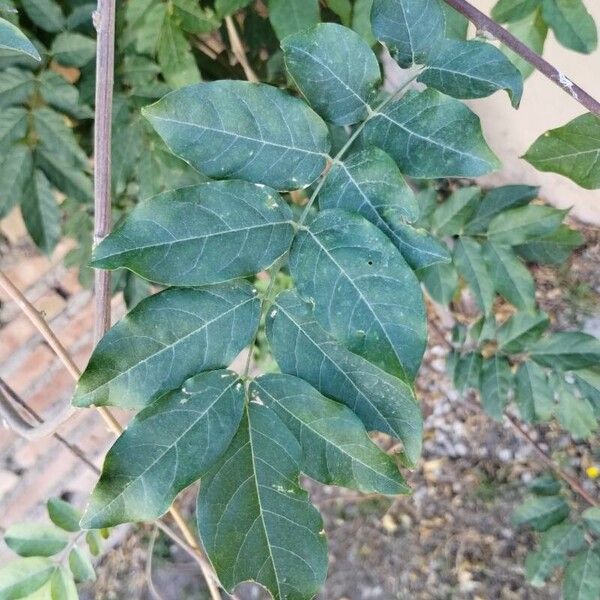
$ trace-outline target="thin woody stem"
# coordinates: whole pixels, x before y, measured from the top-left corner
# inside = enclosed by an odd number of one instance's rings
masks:
[[[503,27],[465,0],[443,0],[450,6],[463,15],[476,26],[477,30],[486,32],[501,42],[530,64],[588,110],[593,113],[600,116],[600,102],[589,94],[542,57],[533,51],[525,44]]]

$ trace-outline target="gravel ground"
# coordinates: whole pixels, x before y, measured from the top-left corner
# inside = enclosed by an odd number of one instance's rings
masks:
[[[324,517],[330,545],[330,575],[320,600],[434,600],[559,599],[561,593],[555,581],[540,591],[526,585],[522,566],[526,553],[536,544],[533,534],[513,529],[509,517],[526,492],[524,484],[544,470],[530,446],[517,436],[508,423],[495,423],[482,414],[473,399],[460,399],[444,374],[445,345],[440,335],[447,336],[447,321],[436,316],[430,335],[430,345],[417,385],[426,419],[423,458],[418,470],[408,475],[414,494],[394,500],[304,482]],[[208,597],[201,586],[196,567],[159,537],[152,566],[156,596],[148,588],[146,552],[149,531],[133,532],[116,550],[106,556],[99,570],[99,580],[87,597],[94,600],[124,599],[201,600]],[[534,272],[539,285],[539,301],[560,329],[579,326],[600,335],[600,233],[590,229],[583,229],[587,242],[570,263],[558,269],[538,268]],[[600,445],[577,444],[553,426],[542,426],[532,432],[540,444],[583,481],[586,466],[600,459]],[[239,600],[261,600],[268,596],[254,585],[238,587]],[[184,497],[184,504],[191,512],[195,493],[191,489]],[[599,485],[587,480],[584,485],[593,493],[600,493]]]

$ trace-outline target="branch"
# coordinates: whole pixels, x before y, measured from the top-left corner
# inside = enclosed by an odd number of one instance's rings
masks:
[[[116,8],[116,0],[98,0],[97,10],[94,15],[94,23],[97,33],[95,113],[94,138],[94,194],[95,198],[94,211],[94,246],[98,245],[110,232],[111,224],[111,145],[114,68],[114,51]],[[100,340],[111,324],[111,295],[110,272],[95,269],[94,281],[95,307],[94,334],[95,344]]]
[[[515,417],[505,411],[505,416],[515,431],[533,447],[536,451],[541,460],[561,478],[577,493],[592,506],[596,507],[599,506],[598,501],[583,488],[579,481],[562,469],[552,458],[549,454],[545,452],[521,425]]]
[[[588,110],[600,116],[600,103],[588,93],[573,82],[565,75],[509,32],[471,4],[466,0],[443,0],[449,5],[463,15],[476,26],[477,30],[486,32],[501,42],[529,63]]]
[[[259,79],[251,67],[247,59],[243,45],[239,36],[232,17],[228,15],[225,20],[227,30],[230,41],[232,51],[237,60],[240,64],[248,81],[255,83],[259,82]]]

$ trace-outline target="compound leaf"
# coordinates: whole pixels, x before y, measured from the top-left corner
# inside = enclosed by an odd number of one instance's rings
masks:
[[[166,512],[178,493],[205,474],[228,447],[242,419],[245,388],[237,375],[229,371],[220,370],[197,375],[186,381],[181,389],[168,393],[137,414],[106,455],[101,477],[93,492],[82,520],[82,527],[89,529],[108,527],[127,522],[153,521]]]
[[[314,314],[318,322],[341,343],[354,353],[364,357],[384,370],[403,379],[413,380],[420,365],[425,348],[427,335],[424,303],[417,278],[388,238],[376,227],[358,215],[337,209],[320,212],[307,229],[298,232],[290,254],[289,268],[300,295],[314,303]]]
[[[363,358],[343,348],[318,324],[308,304],[301,300],[294,291],[280,293],[267,319],[267,335],[274,357],[283,372],[304,379],[324,395],[347,405],[359,416],[369,431],[378,430],[401,439],[408,459],[414,464],[421,451],[422,417],[411,387],[401,380],[388,374]]]
[[[226,367],[251,340],[258,325],[259,313],[259,299],[247,283],[240,282],[201,289],[171,288],[143,300],[105,335],[94,351],[86,369],[80,379],[72,402],[75,406],[114,405],[126,408],[142,408],[166,392],[181,386],[186,379],[201,371]]]
[[[173,152],[207,175],[222,178],[237,178],[267,185],[279,190],[301,189],[313,182],[325,167],[330,144],[326,125],[304,102],[268,85],[236,81],[218,81],[189,86],[170,93],[155,104],[145,108],[143,112]]]
[[[228,450],[203,480],[198,498],[198,526],[203,545],[223,585],[231,592],[238,583],[252,579],[267,588],[275,600],[303,600],[313,597],[325,581],[327,570],[327,546],[320,515],[308,500],[308,495],[298,484],[301,461],[301,448],[294,436],[272,410],[257,402],[251,402],[245,409],[242,423]]]
[[[356,33],[350,29],[334,23],[324,23],[285,38],[281,44],[287,69],[294,82],[310,104],[326,121],[338,125],[350,125],[362,120],[367,114],[369,103],[374,97],[381,79],[380,67],[376,56],[367,43]]]
[[[600,188],[600,117],[591,113],[587,113],[578,117],[562,127],[547,132],[537,139],[524,156],[527,161],[540,171],[549,171],[561,174],[571,179],[581,186],[587,189],[595,189]]]
[[[370,439],[361,421],[349,408],[324,396],[303,380],[284,374],[267,374],[251,384],[251,397],[256,401],[260,400],[277,413],[280,418],[295,436],[301,446],[303,454],[301,470],[311,478],[326,484],[356,489],[366,493],[395,494],[407,493],[409,489],[401,475],[394,460],[375,445]]]
[[[392,156],[404,174],[418,178],[461,177],[473,177],[485,174],[499,167],[499,161],[487,145],[482,135],[479,118],[462,103],[428,88],[424,92],[409,91],[399,100],[388,105],[376,113],[367,123],[362,135],[366,143],[380,147]]]
[[[293,235],[292,214],[285,202],[277,193],[263,186],[240,181],[220,181],[201,184],[167,192],[138,204],[117,229],[95,249],[92,266],[105,269],[125,267],[147,279],[165,285],[200,286],[252,275],[268,267],[289,249]]]

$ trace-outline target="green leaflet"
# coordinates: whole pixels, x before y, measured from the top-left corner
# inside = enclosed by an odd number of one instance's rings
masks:
[[[9,106],[25,104],[34,90],[35,86],[35,80],[33,74],[28,71],[24,71],[14,68],[9,68],[0,72],[0,108],[4,109]]]
[[[76,546],[69,554],[69,565],[74,577],[77,582],[84,582],[95,581],[96,576],[94,568],[88,555],[83,550]]]
[[[82,67],[89,63],[96,55],[96,43],[94,39],[79,33],[71,32],[63,32],[55,37],[50,51],[56,61],[62,65],[72,67]]]
[[[23,107],[11,107],[3,110],[2,115],[2,119],[0,122],[0,148],[5,152],[16,142],[23,140],[26,136],[27,132],[27,125],[28,113]]]
[[[556,496],[560,491],[562,486],[560,481],[557,480],[553,474],[543,474],[531,481],[528,485],[530,491],[539,496]]]
[[[33,157],[28,147],[24,144],[16,144],[6,151],[0,164],[0,181],[4,182],[3,188],[0,191],[0,218],[5,217],[11,210],[14,206],[23,202],[24,196],[24,190],[29,181],[33,178]]]
[[[191,86],[172,92],[155,104],[145,108],[143,112],[173,152],[207,175],[223,178],[237,178],[267,185],[279,190],[299,189],[312,183],[324,169],[330,145],[326,124],[305,103],[271,86],[238,81],[219,81]]]
[[[476,301],[481,310],[487,315],[491,312],[494,300],[495,292],[494,285],[488,270],[484,259],[482,246],[474,239],[466,237],[462,237],[457,240],[454,250],[454,261],[457,269],[461,275],[465,278],[473,293]]]
[[[582,514],[582,518],[585,525],[587,529],[591,532],[596,534],[600,534],[600,507],[592,507],[585,510]]]
[[[367,122],[362,137],[365,143],[380,147],[392,156],[404,174],[418,178],[461,177],[472,177],[482,175],[499,167],[499,161],[487,145],[482,135],[479,118],[460,102],[442,95],[434,90],[428,89],[422,92],[409,91],[398,101],[392,103],[378,112]]]
[[[403,379],[413,380],[420,365],[426,344],[427,333],[424,303],[417,278],[393,245],[379,229],[358,215],[337,209],[331,209],[319,213],[307,229],[298,231],[290,254],[289,268],[300,295],[314,304],[314,314],[318,322],[344,346],[390,373]]]
[[[200,286],[252,275],[268,267],[289,249],[294,232],[291,212],[283,199],[275,192],[263,186],[240,181],[222,181],[206,183],[164,193],[137,205],[116,230],[95,249],[92,266],[107,269],[125,267],[147,279],[165,285]]]
[[[57,497],[53,497],[48,500],[47,505],[47,509],[49,517],[54,524],[64,530],[70,532],[76,532],[80,531],[79,523],[81,516],[79,511],[69,503]]]
[[[319,23],[320,19],[319,0],[268,0],[269,18],[279,40],[282,40],[289,35],[302,31]]]
[[[113,405],[125,408],[140,408],[146,406],[166,392],[180,386],[187,378],[201,371],[226,367],[251,340],[258,325],[259,313],[259,299],[248,284],[239,282],[200,289],[168,289],[142,301],[107,333],[96,347],[88,364],[78,383],[72,402],[74,406]]]
[[[4,566],[0,567],[0,597],[3,600],[15,600],[26,597],[42,587],[50,578],[53,574],[55,567],[52,562],[45,558],[32,557],[13,561]]]
[[[531,345],[527,348],[534,360],[543,366],[559,370],[582,369],[595,366],[600,362],[600,340],[590,335],[580,332],[556,332]]]
[[[550,234],[559,228],[567,211],[540,205],[531,205],[505,211],[493,218],[488,228],[488,236],[491,241],[500,244],[513,246],[522,244],[539,237]]]
[[[506,90],[515,109],[519,106],[523,91],[523,81],[520,72],[500,50],[488,43],[479,41],[443,40],[431,50],[427,59],[427,67],[417,80],[425,84],[453,97],[462,99],[481,98],[488,96],[499,90]]]
[[[412,190],[403,177],[393,159],[379,148],[371,147],[352,154],[348,158],[333,164],[318,197],[319,207],[323,209],[338,208],[360,214],[383,231],[393,239],[393,231],[394,227],[407,221],[411,222],[417,219],[419,212],[419,207]]]
[[[61,8],[58,3],[53,0],[21,0],[20,4],[25,12],[32,22],[43,30],[52,33],[60,31],[64,27],[65,19]]]
[[[520,505],[514,513],[512,519],[514,525],[519,526],[528,526],[538,531],[545,531],[567,518],[570,511],[569,507],[565,500],[560,496],[538,496],[531,498]]]
[[[489,272],[496,291],[517,308],[523,311],[533,311],[536,305],[535,296],[535,285],[532,275],[519,258],[515,254],[511,248],[488,241],[483,248]]]
[[[510,353],[516,353],[525,351],[528,345],[538,340],[546,329],[550,326],[550,321],[547,314],[542,312],[518,312],[506,320],[498,329],[497,334],[497,339],[499,347],[502,351]]]
[[[12,51],[29,56],[37,61],[41,61],[41,58],[36,48],[18,28],[7,20],[0,18],[0,49]]]
[[[453,264],[447,264],[441,263],[428,266],[420,270],[418,274],[427,291],[434,300],[439,303],[445,305],[450,303],[457,291],[459,282],[456,270]]]
[[[101,477],[93,492],[81,523],[84,529],[97,529],[127,522],[153,521],[163,515],[179,493],[206,473],[229,446],[241,421],[245,394],[243,384],[235,373],[221,370],[197,375],[186,381],[181,389],[168,393],[136,415],[106,455]]]
[[[587,113],[578,117],[562,127],[547,132],[538,138],[523,157],[538,170],[558,173],[571,179],[581,186],[587,189],[595,189],[600,188],[600,117],[591,113]]]
[[[454,384],[457,390],[462,393],[469,389],[480,387],[479,383],[483,361],[482,355],[477,352],[470,352],[459,358],[454,370]]]
[[[447,200],[436,207],[431,219],[431,227],[439,236],[450,235],[456,235],[461,233],[466,223],[468,223],[480,203],[481,197],[481,190],[477,187],[474,186],[462,188],[453,193]]]
[[[351,22],[352,12],[353,8],[350,0],[325,0],[328,8],[333,12],[338,15],[343,25],[349,26]]]
[[[292,434],[272,410],[256,401],[246,407],[241,425],[228,450],[201,483],[197,509],[198,527],[203,544],[220,580],[228,591],[232,591],[239,582],[254,580],[266,588],[276,600],[303,600],[313,597],[325,581],[327,570],[327,544],[320,515],[308,500],[308,495],[298,484],[301,460],[301,447]]]
[[[470,235],[485,232],[493,218],[503,212],[509,209],[525,206],[532,200],[538,197],[539,188],[537,187],[522,185],[508,185],[492,189],[486,193],[481,201],[478,205],[475,213],[466,225],[465,232]]]
[[[152,55],[156,54],[157,47],[163,23],[166,17],[167,4],[163,3],[156,3],[151,0],[129,0],[125,6],[125,16],[128,26],[128,32],[135,45],[135,49],[141,54],[147,54]]]
[[[584,369],[573,372],[577,386],[583,396],[592,403],[596,417],[600,419],[600,371],[593,369]]]
[[[347,407],[323,396],[303,380],[284,374],[267,374],[251,384],[251,396],[255,402],[261,401],[274,411],[296,437],[302,449],[301,470],[311,478],[326,484],[385,494],[399,494],[408,493],[409,489],[399,472],[395,461],[372,442],[359,418]]]
[[[598,428],[598,424],[594,414],[594,410],[591,404],[587,399],[578,397],[567,388],[564,382],[558,386],[558,404],[556,410],[556,417],[561,426],[569,432],[575,440],[584,440],[590,437],[594,431]]]
[[[195,0],[174,0],[173,4],[174,8],[174,13],[178,18],[178,23],[181,28],[190,33],[199,34],[207,34],[219,28],[220,21],[215,14],[210,8],[201,8]]]
[[[44,525],[37,523],[16,523],[7,528],[4,534],[4,540],[9,548],[21,556],[26,557],[48,557],[57,554],[67,546],[69,540],[65,532],[53,525]]]
[[[550,419],[554,412],[554,394],[548,383],[545,372],[542,368],[532,361],[527,361],[522,363],[517,372],[515,378],[515,400],[522,418],[526,421],[530,422],[535,421],[546,421]]]
[[[371,11],[373,3],[373,0],[354,0],[352,19],[352,29],[358,33],[370,46],[374,45],[376,41],[372,30],[371,19]]]
[[[81,102],[78,89],[65,80],[62,76],[50,70],[44,70],[39,77],[39,92],[43,99],[52,107],[77,119],[85,119],[90,118],[94,115],[90,108]]]
[[[371,16],[374,35],[380,41],[385,43],[400,66],[406,68],[415,64],[426,64],[429,52],[433,49],[442,41],[445,31],[445,17],[440,0],[374,0]]]
[[[580,552],[566,567],[563,585],[563,592],[565,600],[596,600],[600,595],[600,545],[597,543],[587,549]]]
[[[334,23],[323,23],[285,38],[282,43],[286,68],[294,82],[316,112],[329,122],[338,125],[348,125],[353,124],[365,118],[369,109],[369,103],[375,96],[381,80],[380,67],[376,56],[367,43],[354,31]]]
[[[404,179],[392,158],[380,149],[373,147],[369,147],[333,164],[318,197],[320,209],[338,208],[359,214],[382,230],[392,241],[413,269],[419,269],[436,263],[449,261],[449,254],[436,238],[423,229],[415,229],[404,221],[413,221],[418,217],[419,207],[413,192]]]
[[[492,358],[486,359],[483,363],[481,371],[479,389],[480,387],[482,405],[486,413],[494,419],[498,420],[502,420],[505,409],[509,401],[509,394],[512,388],[513,380],[510,366],[507,359],[496,354]]]
[[[442,6],[444,13],[446,25],[445,26],[445,37],[451,39],[465,40],[468,32],[469,21],[460,13],[452,7],[444,2],[442,2]]]
[[[536,8],[541,5],[542,0],[499,0],[492,9],[491,15],[493,19],[501,23],[506,22],[512,22],[520,20],[524,18],[536,10]]]
[[[564,564],[569,553],[578,552],[585,544],[585,540],[582,527],[579,523],[566,522],[555,526],[544,533],[541,539],[539,551],[528,554],[525,563],[527,579],[534,587],[541,587],[556,568]]]
[[[563,46],[581,53],[590,54],[597,46],[597,30],[593,18],[587,11],[581,0],[542,0],[542,12],[544,20],[553,31],[557,39]]]
[[[38,247],[46,254],[51,254],[59,240],[61,233],[61,214],[52,189],[48,180],[42,171],[36,170],[33,177],[26,182],[21,203],[21,211],[29,234]]]
[[[515,245],[515,250],[525,261],[543,264],[561,264],[568,260],[571,255],[572,251],[581,246],[585,240],[581,232],[571,229],[565,225],[561,225],[555,231],[544,236],[532,239],[523,244]]]
[[[231,14],[245,7],[251,3],[251,0],[215,0],[215,7],[218,15],[221,17]]]
[[[539,8],[523,19],[513,23],[509,23],[507,28],[510,32],[527,46],[539,55],[543,55],[544,46],[548,31],[548,27],[541,14],[541,10]],[[524,79],[528,77],[535,71],[535,67],[504,45],[501,45],[500,48],[520,71]]]
[[[391,231],[384,230],[410,266],[415,270],[426,268],[433,265],[449,263],[451,259],[450,254],[444,244],[426,230],[421,228],[416,228],[408,224],[397,223]]]
[[[274,356],[282,372],[304,379],[324,395],[347,405],[359,416],[369,431],[378,430],[401,439],[410,462],[414,464],[419,457],[422,440],[422,417],[411,387],[401,380],[386,373],[363,358],[341,347],[316,321],[308,305],[301,300],[295,292],[291,291],[279,295],[267,319],[267,336]]]
[[[201,75],[187,39],[179,26],[171,16],[167,16],[162,23],[157,49],[157,60],[161,67],[166,82],[174,89],[201,81]]]
[[[50,595],[52,600],[78,600],[79,596],[73,579],[73,575],[68,568],[62,566],[57,568],[52,576],[50,586]]]

